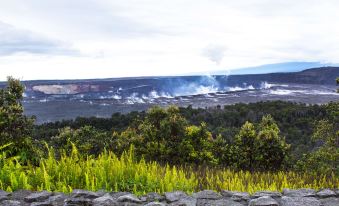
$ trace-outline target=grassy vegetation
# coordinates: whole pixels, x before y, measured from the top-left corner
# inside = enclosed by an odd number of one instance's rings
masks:
[[[68,156],[64,151],[60,159],[56,159],[53,149],[49,149],[49,154],[47,158],[41,160],[38,166],[29,165],[23,166],[15,158],[7,158],[5,153],[0,154],[0,189],[8,191],[13,191],[21,189],[59,191],[67,193],[72,191],[72,189],[83,189],[95,191],[103,189],[109,191],[130,191],[140,195],[149,192],[155,192],[162,193],[167,191],[180,190],[191,193],[202,189],[244,191],[252,193],[259,190],[275,190],[280,191],[284,188],[334,188],[339,186],[339,178],[334,176],[314,176],[303,174],[299,174],[292,172],[256,172],[252,173],[248,172],[217,169],[195,169],[190,167],[184,168],[178,168],[165,165],[161,165],[155,162],[145,162],[144,160],[136,161],[134,153],[134,148],[132,147],[119,158],[111,152],[105,151],[97,157],[88,156],[83,158],[77,151],[75,146],[72,151]]]

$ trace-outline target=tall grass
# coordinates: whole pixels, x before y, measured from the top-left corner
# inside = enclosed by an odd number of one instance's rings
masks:
[[[72,152],[68,157],[66,153],[62,153],[60,158],[56,158],[53,150],[49,148],[49,153],[47,158],[41,160],[39,166],[26,165],[26,166],[21,165],[15,158],[7,158],[4,153],[0,154],[0,189],[11,191],[22,189],[38,190],[59,191],[68,193],[75,189],[83,189],[95,191],[102,189],[108,191],[130,191],[136,194],[143,194],[149,192],[155,192],[162,193],[167,191],[180,190],[190,193],[201,189],[245,191],[252,193],[259,190],[273,190],[280,191],[284,188],[334,188],[339,186],[339,179],[333,175],[331,176],[314,176],[289,172],[264,173],[236,172],[229,170],[203,169],[196,170],[192,168],[183,168],[171,167],[168,165],[162,166],[155,162],[145,162],[144,160],[136,161],[134,154],[134,148],[132,147],[119,158],[111,152],[106,151],[96,158],[89,156],[83,158],[74,146]]]

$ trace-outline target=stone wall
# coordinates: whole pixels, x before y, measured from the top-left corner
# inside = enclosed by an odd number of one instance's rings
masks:
[[[282,193],[278,192],[262,191],[257,192],[252,195],[244,192],[221,191],[220,193],[208,190],[206,190],[189,195],[181,191],[169,192],[162,195],[155,193],[149,193],[146,195],[138,197],[128,192],[112,192],[108,193],[103,191],[93,192],[82,190],[75,190],[69,195],[55,192],[53,193],[45,191],[39,192],[35,192],[24,190],[19,190],[12,193],[8,193],[0,190],[0,205],[3,206],[87,206],[135,206],[143,205],[152,206],[163,206],[167,205],[172,206],[223,206],[221,205],[230,206],[339,206],[339,189],[333,190],[325,189],[318,191],[310,189],[303,189],[295,190],[285,189]]]

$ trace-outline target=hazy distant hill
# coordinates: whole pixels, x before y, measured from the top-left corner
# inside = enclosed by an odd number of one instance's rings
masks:
[[[230,75],[228,78],[228,84],[236,84],[239,82],[245,82],[249,84],[252,84],[259,81],[275,82],[282,83],[288,83],[311,84],[324,84],[331,85],[335,84],[336,77],[339,77],[339,67],[323,67],[319,68],[315,68],[304,70],[300,72],[279,73],[259,74],[235,75]]]

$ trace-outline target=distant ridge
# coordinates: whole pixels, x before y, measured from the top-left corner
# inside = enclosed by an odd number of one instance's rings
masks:
[[[228,80],[228,84],[236,84],[236,82],[245,82],[249,84],[260,81],[274,82],[281,83],[289,83],[310,84],[314,84],[331,85],[335,84],[336,77],[339,77],[339,67],[322,67],[318,68],[314,68],[308,69],[298,72],[282,72],[278,73],[258,74],[229,75]]]

